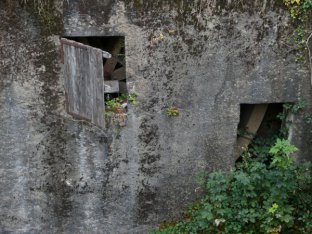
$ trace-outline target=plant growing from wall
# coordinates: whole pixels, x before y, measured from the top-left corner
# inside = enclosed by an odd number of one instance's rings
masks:
[[[304,111],[304,109],[306,106],[307,105],[305,100],[301,99],[296,103],[287,103],[283,104],[283,112],[279,113],[276,117],[282,121],[282,125],[280,131],[279,137],[287,138],[289,130],[292,124],[292,120],[289,119],[289,115],[290,116],[294,114],[297,114]]]
[[[106,108],[106,112],[110,112],[117,113],[122,111],[123,113],[122,107],[122,103],[119,98],[116,98],[109,100],[105,102]]]
[[[105,111],[105,117],[108,119],[112,119],[116,122],[118,122],[122,124],[123,125],[126,119],[127,113],[126,114],[127,110],[128,103],[135,105],[139,104],[137,99],[138,95],[136,93],[132,93],[127,95],[124,94],[118,97],[109,99],[105,103],[106,108]]]
[[[55,1],[45,0],[24,0],[12,1],[6,0],[10,2],[14,5],[14,7],[18,6],[16,4],[23,6],[32,14],[39,20],[42,30],[43,35],[48,35],[55,31],[58,32],[63,29],[62,28],[62,24],[61,17],[58,10],[56,8],[56,3]],[[68,0],[63,1],[68,3]]]
[[[128,101],[130,103],[134,105],[137,105],[139,103],[137,99],[138,97],[139,96],[135,93],[130,93],[130,94],[126,96],[126,98]]]
[[[175,117],[179,116],[180,112],[179,108],[173,106],[171,107],[170,107],[166,109],[166,113],[168,117]]]
[[[312,1],[310,0],[283,0],[284,4],[289,8],[291,15],[294,19],[298,19],[303,22],[309,17],[309,11],[311,11],[312,9]]]
[[[283,0],[284,3],[289,10],[289,11],[297,26],[294,39],[301,53],[298,58],[302,60],[306,57],[306,51],[308,51],[308,63],[310,67],[311,83],[312,85],[312,53],[310,47],[312,35],[311,27],[312,13],[312,0]]]

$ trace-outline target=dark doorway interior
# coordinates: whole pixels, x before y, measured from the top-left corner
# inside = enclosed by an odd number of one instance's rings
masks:
[[[265,139],[268,143],[272,138],[272,142],[281,132],[282,124],[282,120],[277,116],[283,112],[283,103],[272,103],[268,104],[240,104],[240,121],[238,125],[237,145],[236,152],[236,158],[239,159],[244,151],[248,148],[252,148],[254,143]]]

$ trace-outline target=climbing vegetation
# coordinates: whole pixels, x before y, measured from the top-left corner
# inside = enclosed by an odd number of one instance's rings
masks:
[[[62,29],[62,20],[61,15],[59,9],[57,9],[57,6],[56,1],[44,0],[20,0],[16,1],[4,0],[8,3],[8,8],[12,11],[18,8],[18,7],[22,7],[24,8],[37,19],[40,24],[42,30],[41,32],[43,36],[50,35],[52,32],[57,33],[61,31]]]
[[[282,0],[288,9],[295,23],[296,27],[294,34],[294,41],[298,47],[299,51],[298,56],[298,60],[304,61],[306,57],[306,54],[308,54],[308,62],[310,67],[311,77],[311,83],[312,81],[312,55],[310,47],[310,41],[312,37],[312,27],[311,29],[312,21],[312,0]]]
[[[312,7],[312,0],[283,0],[285,5],[287,6],[290,11],[291,15],[294,19],[300,19],[298,20],[303,21],[307,20],[307,19],[311,13]]]

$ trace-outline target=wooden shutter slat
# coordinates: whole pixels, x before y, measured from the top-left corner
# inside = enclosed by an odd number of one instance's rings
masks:
[[[104,128],[105,124],[104,117],[104,111],[105,107],[104,98],[104,88],[102,50],[66,39],[61,39],[62,43],[64,55],[64,74],[65,82],[66,102],[68,113],[78,118],[87,120],[99,126]]]

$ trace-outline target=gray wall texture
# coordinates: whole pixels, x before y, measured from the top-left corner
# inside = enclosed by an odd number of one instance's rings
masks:
[[[0,199],[0,233],[146,233],[161,222],[179,217],[187,203],[201,196],[194,191],[198,186],[194,179],[198,172],[232,168],[235,162],[234,156],[240,103],[260,103],[295,102],[301,97],[311,101],[311,89],[308,70],[304,65],[296,62],[296,48],[289,40],[292,29],[289,14],[277,1],[213,1],[175,0],[165,1],[115,0],[87,0],[52,1],[49,10],[36,11],[32,4],[22,6],[11,1],[0,0]],[[125,35],[128,91],[138,93],[139,105],[130,105],[126,127],[110,124],[103,130],[84,122],[73,119],[64,109],[64,90],[63,65],[60,56],[60,37]],[[311,160],[311,137],[301,116],[295,116],[291,134],[292,141],[300,148],[298,160]],[[180,109],[180,116],[171,118],[166,115],[166,109],[174,105]]]

